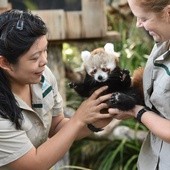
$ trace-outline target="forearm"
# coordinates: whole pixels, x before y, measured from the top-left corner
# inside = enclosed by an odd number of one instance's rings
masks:
[[[92,134],[93,133],[87,126],[87,125],[83,127],[81,131],[77,134],[77,136],[76,140],[78,140],[88,136]],[[113,119],[112,117],[110,118],[103,119],[93,123],[93,127],[94,126],[97,128],[102,128],[109,124],[112,120]],[[56,134],[61,127],[62,129],[62,126],[65,126],[65,123],[66,125],[69,121],[69,119],[64,118],[60,123],[58,126],[59,127],[56,127],[55,132]]]
[[[92,124],[95,128],[100,129],[104,128],[106,126],[112,121],[113,117],[109,118],[103,119],[97,121]],[[95,132],[91,130],[87,127],[87,124],[79,133],[76,139],[78,140],[88,136],[92,134],[93,133]]]
[[[59,130],[63,128],[62,127],[69,123],[70,119],[71,118],[63,118],[58,124],[53,131],[52,129],[49,136],[50,137],[51,137],[57,133],[58,133]],[[88,126],[84,126],[81,130],[77,135],[77,136],[76,140],[81,139],[85,137],[90,135],[92,132],[86,127]]]
[[[109,109],[109,113],[113,115],[115,119],[123,120],[127,118],[133,118],[131,117],[137,118],[137,114],[138,115],[138,119],[140,119],[140,120],[152,133],[160,138],[165,141],[169,143],[170,143],[170,120],[166,119],[155,113],[146,109],[148,111],[146,111],[139,117],[139,111],[144,108],[144,106],[136,105],[133,109],[125,112],[118,109],[113,108]]]
[[[163,140],[169,143],[170,143],[170,120],[168,120],[162,117],[151,111],[148,111],[144,113],[141,118],[141,122],[154,134]]]
[[[77,138],[77,134],[83,129],[83,125],[78,121],[73,121],[71,118],[58,132],[43,145],[38,148],[37,150],[37,154],[39,154],[39,156],[43,155],[43,157],[41,157],[42,161],[46,161],[45,160],[49,158],[48,162],[49,166],[50,167],[51,167],[50,165],[55,163],[62,158],[64,154],[68,151],[72,144],[75,140]],[[51,157],[50,159],[48,155],[52,155],[52,159]],[[48,154],[47,155],[47,150],[48,150]],[[54,148],[56,148],[55,150],[54,152]],[[44,154],[45,152],[46,154]]]
[[[81,132],[80,130],[78,134],[77,135],[76,140],[78,140],[90,135],[92,132],[86,127],[88,126],[84,126],[81,130]],[[64,119],[62,123],[61,121],[61,125],[59,125],[60,127],[58,128],[62,128],[62,126],[65,126],[68,122],[69,124],[70,119]],[[56,133],[58,131],[56,128]]]
[[[77,134],[83,129],[84,125],[83,123],[77,120],[73,119],[72,119],[67,123],[66,123],[64,127],[60,130],[51,138],[44,143],[39,147],[36,149],[34,148],[32,149],[22,157],[10,164],[11,169],[16,170],[23,170],[21,169],[28,170],[33,170],[31,169],[37,170],[41,169],[42,170],[46,170],[53,166],[56,162],[62,158],[64,154],[68,151],[74,141],[77,137]]]

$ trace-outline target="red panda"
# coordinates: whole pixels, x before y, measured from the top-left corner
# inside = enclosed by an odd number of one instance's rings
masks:
[[[103,47],[105,48],[98,48],[92,51],[93,52],[85,51],[81,52],[81,57],[83,61],[84,68],[86,73],[84,78],[79,82],[71,82],[69,87],[74,88],[74,89],[80,96],[84,97],[88,97],[97,89],[102,86],[107,85],[108,89],[106,93],[112,93],[112,95],[111,99],[107,102],[109,107],[117,108],[121,110],[129,110],[133,108],[136,104],[143,104],[143,85],[142,81],[143,69],[137,69],[132,76],[132,78],[129,71],[125,69],[121,69],[119,66],[119,53],[115,52],[114,49],[114,45],[110,43],[108,43]]]

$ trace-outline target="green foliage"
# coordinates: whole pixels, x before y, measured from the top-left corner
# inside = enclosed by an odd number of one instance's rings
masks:
[[[74,45],[67,43],[63,43],[63,54],[62,52],[63,57],[63,61],[69,65],[74,69],[75,69],[75,70],[80,68],[81,66],[81,61],[82,63],[80,56],[80,52],[76,44],[74,47]]]
[[[30,0],[25,0],[23,1],[24,5],[28,8],[26,9],[33,10],[37,10],[38,8],[38,7],[34,1]]]
[[[84,167],[96,170],[136,170],[136,164],[139,151],[141,144],[139,141],[135,140],[126,140],[128,139],[110,141],[108,140],[101,140],[89,139],[87,138],[80,141],[75,142],[73,146],[70,151],[71,159],[72,164],[75,165]]]
[[[120,59],[120,66],[123,68],[129,69],[132,73],[133,71],[133,70],[141,66],[142,67],[144,66],[148,57],[148,55],[150,52],[150,48],[148,48],[151,43],[151,42],[144,41],[143,39],[139,39],[139,36],[141,36],[140,34],[141,34],[145,35],[146,33],[141,31],[141,33],[139,34],[139,30],[136,29],[132,27],[131,29],[133,33],[132,36],[128,37],[123,37],[126,34],[122,34],[122,41],[118,44],[115,44],[115,46],[118,46],[118,52],[119,50],[121,54]]]
[[[107,17],[108,19],[108,29],[114,30],[120,32],[121,36],[121,41],[119,42],[113,42],[115,46],[115,51],[120,52],[120,66],[129,70],[132,72],[133,72],[133,70],[141,66],[145,66],[146,61],[151,50],[153,45],[153,41],[146,32],[142,29],[136,28],[135,23],[136,22],[134,18],[132,16],[130,21],[130,19],[125,20],[125,19],[115,15],[109,15],[109,13]]]

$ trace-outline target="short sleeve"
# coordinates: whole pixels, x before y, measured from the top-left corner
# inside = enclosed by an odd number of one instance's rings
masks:
[[[13,124],[7,119],[0,118],[0,167],[5,165],[15,160],[16,160],[28,152],[33,146],[33,145],[27,136],[24,130],[17,130]]]

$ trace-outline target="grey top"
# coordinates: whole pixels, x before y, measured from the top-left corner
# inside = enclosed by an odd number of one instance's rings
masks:
[[[144,88],[145,102],[148,107],[153,108],[155,107],[161,116],[167,119],[170,119],[170,48],[170,41],[166,41],[168,42],[154,44],[155,45],[150,55],[145,67],[144,76],[143,83],[144,81]],[[159,138],[150,132],[149,132],[143,144],[139,155],[138,162],[138,169],[141,170],[156,170],[158,166],[160,170],[166,170],[170,169],[170,144],[163,141]]]

